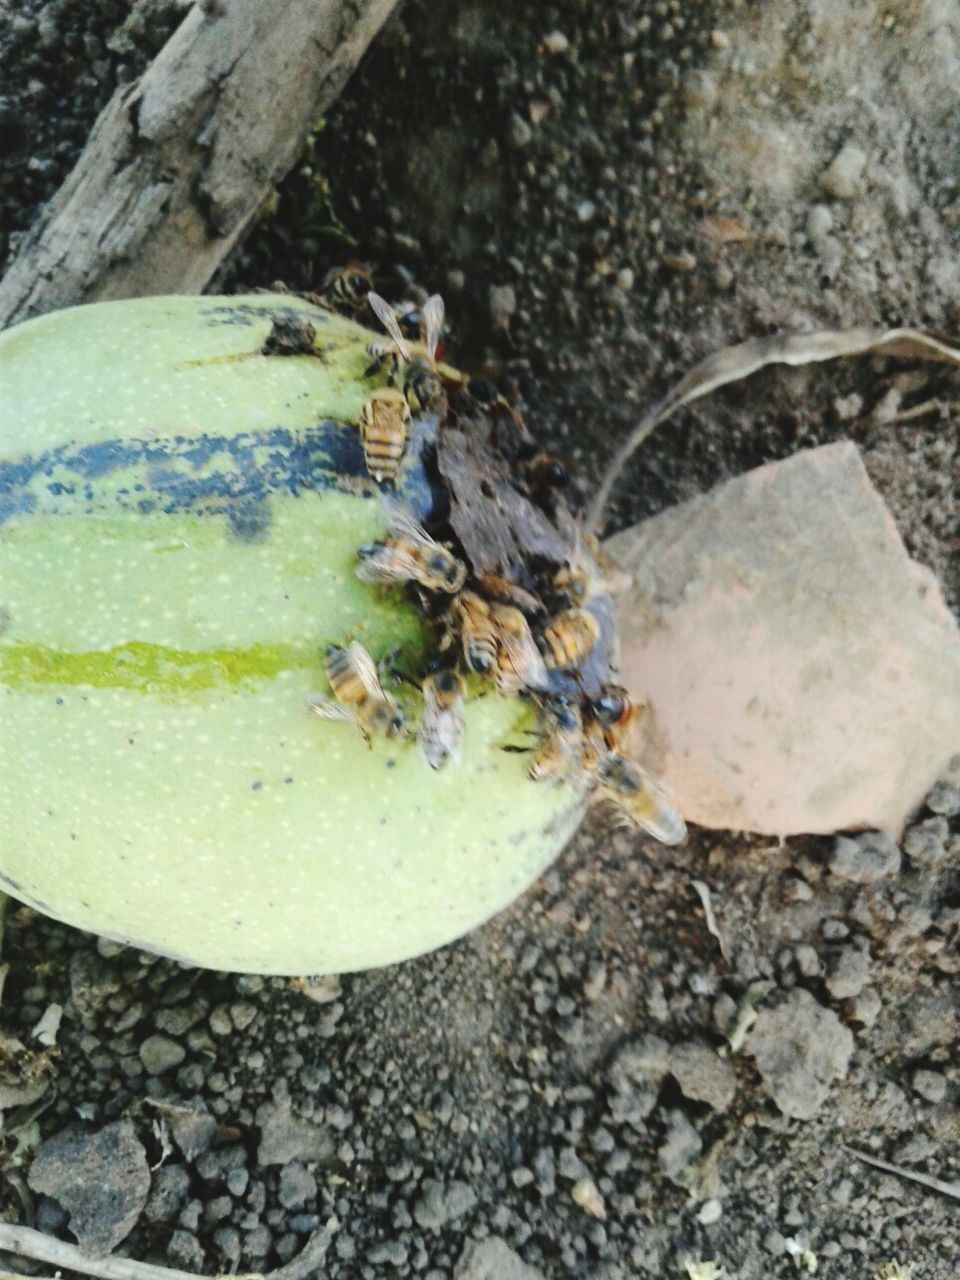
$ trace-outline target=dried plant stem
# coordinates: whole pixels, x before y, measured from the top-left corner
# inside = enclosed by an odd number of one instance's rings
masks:
[[[843,1150],[863,1162],[882,1171],[914,1182],[952,1198],[960,1200],[960,1182],[948,1182],[883,1160],[846,1145]]]
[[[59,1240],[27,1227],[0,1223],[0,1250],[84,1275],[94,1280],[199,1280],[195,1274],[115,1256],[93,1258],[82,1252],[79,1247]],[[284,1265],[268,1273],[250,1273],[230,1276],[224,1274],[211,1280],[305,1280],[320,1266],[339,1224],[334,1216],[309,1239],[300,1254]],[[9,1272],[0,1272],[0,1280],[23,1280]]]
[[[931,334],[909,329],[882,330],[860,328],[847,331],[830,330],[757,339],[721,349],[701,362],[652,407],[623,442],[608,465],[587,513],[585,527],[589,532],[598,533],[611,492],[627,461],[660,422],[676,410],[723,386],[746,377],[771,364],[801,365],[857,355],[878,354],[934,360],[960,367],[960,345]]]

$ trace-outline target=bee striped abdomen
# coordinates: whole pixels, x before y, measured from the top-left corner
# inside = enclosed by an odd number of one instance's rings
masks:
[[[355,705],[361,702],[367,697],[369,692],[347,649],[338,645],[330,645],[326,651],[325,663],[328,680],[338,701],[345,706]]]
[[[361,441],[368,471],[377,480],[395,480],[405,448],[409,432],[410,410],[401,392],[395,388],[387,387],[374,392],[363,408],[360,420]]]
[[[567,668],[579,665],[590,652],[600,635],[600,627],[595,617],[585,609],[573,608],[556,615],[543,630],[541,647],[547,668]]]

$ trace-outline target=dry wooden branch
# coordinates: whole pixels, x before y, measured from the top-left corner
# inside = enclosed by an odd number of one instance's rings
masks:
[[[65,1268],[96,1280],[198,1280],[192,1274],[119,1256],[91,1258],[76,1246],[29,1228],[0,1223],[0,1250],[59,1268]],[[336,1217],[331,1216],[325,1225],[314,1233],[301,1252],[287,1263],[269,1273],[249,1273],[232,1277],[231,1280],[302,1280],[319,1270],[332,1239],[339,1227]],[[0,1280],[17,1280],[10,1272],[2,1271]],[[213,1280],[228,1280],[224,1275]]]
[[[336,97],[397,0],[222,0],[194,6],[141,79],[118,90],[104,109],[76,166],[23,242],[16,259],[0,284],[0,328],[53,309],[84,302],[149,294],[202,291],[303,147],[304,134]]]

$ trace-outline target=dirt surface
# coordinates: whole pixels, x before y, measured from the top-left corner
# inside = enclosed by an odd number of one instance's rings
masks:
[[[952,1183],[959,1180],[960,767],[953,768],[898,847],[886,838],[769,841],[698,831],[677,851],[587,825],[548,875],[514,907],[458,945],[395,969],[302,985],[193,971],[102,943],[15,908],[6,928],[3,1030],[27,1043],[50,1005],[63,1007],[46,1093],[8,1114],[0,1198],[6,1216],[69,1237],[67,1214],[95,1240],[135,1256],[208,1272],[278,1266],[335,1212],[339,1225],[321,1272],[331,1280],[390,1277],[616,1280],[687,1276],[685,1261],[718,1260],[732,1280],[819,1275],[831,1280],[871,1280],[881,1262],[915,1263],[914,1280],[953,1280],[960,1266],[956,1199],[859,1163],[846,1145]],[[316,285],[329,264],[355,255],[381,264],[383,293],[399,295],[397,264],[448,301],[451,350],[520,389],[540,438],[576,458],[579,493],[589,493],[616,438],[692,362],[727,342],[782,329],[870,322],[960,328],[960,20],[952,0],[601,4],[601,0],[517,9],[462,1],[409,7],[381,39],[224,283]],[[622,478],[609,523],[615,529],[754,465],[824,440],[853,437],[914,554],[937,571],[954,606],[960,603],[958,384],[927,368],[868,362],[762,376],[710,398],[659,430]],[[136,61],[111,49],[127,9],[104,3],[83,12],[55,2],[0,10],[15,129],[1,125],[0,198],[14,233],[52,191],[110,84]],[[102,1171],[93,1205],[70,1204],[69,1171],[79,1159]],[[759,1015],[739,1049],[719,1056],[749,1003]],[[706,883],[723,944],[711,935],[694,881]]]

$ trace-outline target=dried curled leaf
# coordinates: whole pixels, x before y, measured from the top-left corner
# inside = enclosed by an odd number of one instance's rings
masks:
[[[698,364],[654,405],[625,439],[607,467],[587,514],[586,528],[594,533],[599,529],[610,494],[628,459],[659,423],[676,410],[723,386],[746,377],[771,364],[798,366],[844,357],[877,354],[937,361],[960,368],[960,346],[954,340],[912,329],[881,330],[862,327],[845,331],[822,330],[807,334],[791,334],[755,339],[721,349]]]
[[[28,1105],[40,1098],[47,1089],[53,1073],[53,1064],[48,1050],[31,1050],[16,1038],[0,1033],[0,1110]]]

